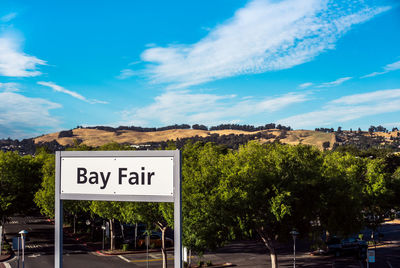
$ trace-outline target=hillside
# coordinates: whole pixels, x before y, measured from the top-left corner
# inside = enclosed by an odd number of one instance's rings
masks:
[[[53,133],[41,136],[34,139],[35,144],[57,141],[60,145],[64,146],[73,145],[75,140],[89,146],[100,146],[111,142],[122,143],[126,143],[135,145],[181,139],[196,137],[208,137],[217,134],[220,136],[227,135],[254,135],[259,133],[273,138],[264,138],[258,139],[262,142],[272,142],[278,139],[283,143],[291,144],[295,145],[301,143],[316,146],[322,150],[324,142],[329,142],[329,149],[336,143],[335,133],[329,133],[305,130],[296,130],[290,131],[274,129],[269,130],[251,131],[234,130],[230,129],[209,131],[205,130],[191,129],[173,129],[161,131],[143,132],[128,130],[120,130],[115,132],[96,129],[77,128],[72,130],[72,134],[68,137],[60,137],[60,132]]]

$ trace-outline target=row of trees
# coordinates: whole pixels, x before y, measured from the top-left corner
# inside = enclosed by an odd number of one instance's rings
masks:
[[[304,238],[314,237],[315,244],[321,243],[321,235],[326,233],[345,236],[358,232],[363,226],[375,229],[381,224],[386,213],[392,209],[399,209],[400,179],[400,157],[393,155],[376,155],[372,158],[366,155],[348,151],[338,152],[322,152],[314,147],[303,145],[292,146],[275,143],[263,145],[253,140],[235,150],[211,143],[189,142],[182,148],[182,187],[183,245],[196,252],[217,248],[230,240],[259,237],[269,251],[273,268],[278,266],[277,245],[290,239],[289,232],[295,227]],[[159,229],[165,237],[166,228],[173,227],[173,205],[166,203],[138,203],[83,201],[65,202],[64,209],[74,220],[79,214],[96,215],[109,220],[112,233],[115,220],[130,223],[142,222]],[[30,188],[30,194],[23,193],[25,200],[32,198],[41,175],[43,179],[40,188],[36,193],[34,199],[42,213],[50,217],[54,217],[54,155],[48,154],[42,152],[35,157],[21,157],[13,153],[1,154],[2,158],[19,159],[19,165],[10,165],[11,162],[0,162],[0,171],[8,168],[10,179],[24,181],[19,173],[27,174],[27,167],[36,172],[35,185]],[[126,150],[131,148],[116,144],[109,144],[97,150]],[[78,146],[74,150],[92,150],[85,146]],[[164,244],[162,248],[164,262],[166,266],[166,252]],[[16,209],[9,211],[2,215],[11,215]],[[2,176],[0,183],[7,182],[6,178]],[[172,144],[167,149],[175,149]],[[5,200],[1,191],[1,201]],[[16,199],[8,201],[11,205]],[[112,241],[111,249],[116,245]]]
[[[35,157],[30,156],[32,155],[21,156],[14,152],[0,152],[0,218],[1,224],[3,226],[8,217],[16,213],[26,213],[34,207],[33,199],[36,192],[39,189],[42,178],[42,174],[41,169],[45,160],[42,153]]]
[[[102,126],[86,127],[78,126],[77,128],[97,129],[106,131],[115,132],[123,130],[131,130],[141,132],[151,132],[168,130],[173,129],[191,129],[189,128],[200,130],[208,130],[212,131],[217,130],[225,130],[229,129],[233,130],[254,131],[273,129],[288,130],[292,130],[290,126],[284,126],[279,124],[277,125],[273,123],[270,123],[265,125],[256,127],[252,125],[228,124],[222,124],[215,126],[208,127],[204,125],[199,124],[195,124],[191,126],[187,124],[178,124],[162,127],[151,127],[151,128],[135,126],[120,126],[115,128],[106,126]]]

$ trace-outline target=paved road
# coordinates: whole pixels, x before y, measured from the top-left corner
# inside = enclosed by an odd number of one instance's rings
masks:
[[[8,238],[16,236],[19,231],[23,229],[27,230],[29,239],[26,244],[25,268],[39,268],[54,267],[54,226],[42,217],[14,217],[10,223],[6,225],[6,234]],[[116,267],[124,268],[133,267],[118,257],[119,256],[105,257],[97,256],[90,252],[84,247],[76,243],[74,240],[64,236],[64,268],[78,268],[82,267],[89,268]],[[9,263],[12,268],[16,268],[18,265],[17,259],[15,258]]]
[[[40,268],[53,267],[54,259],[54,226],[42,217],[14,217],[10,223],[6,225],[6,231],[8,239],[14,236],[23,228],[29,232],[28,236],[31,240],[27,242],[26,249],[25,268]],[[120,268],[131,267],[147,267],[147,256],[149,260],[149,267],[161,267],[161,253],[139,254],[129,254],[113,256],[99,256],[86,248],[76,243],[72,238],[64,237],[64,268],[77,268],[82,267],[89,268],[116,267]],[[269,267],[269,258],[265,249],[262,244],[252,241],[246,241],[244,242],[236,242],[229,245],[212,253],[208,253],[203,256],[202,260],[207,261],[212,261],[213,264],[220,264],[229,262],[234,264],[238,267]],[[377,248],[377,262],[376,266],[369,265],[371,268],[376,267],[400,267],[400,222],[393,224],[386,224],[380,229],[384,236],[384,240],[389,244],[384,247]],[[367,267],[364,263],[351,256],[345,256],[338,258],[331,256],[311,256],[305,252],[300,250],[297,255],[296,262],[298,267],[334,267],[338,268],[345,267]],[[293,267],[293,257],[290,249],[288,250],[282,250],[279,254],[279,267]],[[169,267],[173,267],[173,251],[168,251],[168,261]],[[15,258],[9,263],[8,268],[17,268],[17,262]],[[194,257],[191,263],[197,263],[200,258]]]

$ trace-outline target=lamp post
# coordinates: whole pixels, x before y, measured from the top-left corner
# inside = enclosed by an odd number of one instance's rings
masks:
[[[28,231],[24,230],[22,230],[18,233],[21,235],[21,240],[22,256],[22,268],[24,268],[24,256],[25,240],[26,234],[28,234]]]
[[[293,267],[295,268],[296,266],[296,237],[300,234],[294,229],[289,233],[292,235],[294,244],[293,245]]]
[[[104,250],[104,246],[105,234],[106,226],[103,220],[103,225],[101,226],[103,235],[102,240],[102,250]]]

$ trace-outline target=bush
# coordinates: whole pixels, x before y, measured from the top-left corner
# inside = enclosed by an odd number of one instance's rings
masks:
[[[58,138],[69,137],[73,137],[73,131],[71,130],[68,130],[64,131],[60,131],[58,137]]]
[[[125,251],[127,251],[129,248],[129,244],[123,244],[122,246],[122,250]]]

